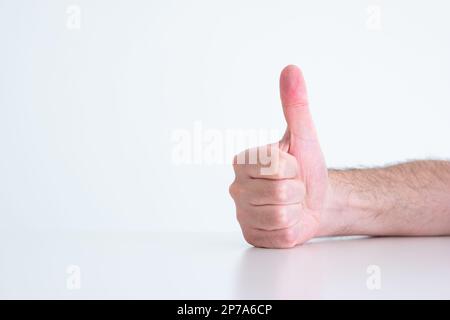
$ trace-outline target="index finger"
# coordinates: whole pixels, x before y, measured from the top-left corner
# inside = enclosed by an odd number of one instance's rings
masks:
[[[233,160],[233,165],[236,177],[259,179],[292,179],[298,177],[298,164],[295,157],[277,148],[275,149],[272,147],[264,146],[262,147],[254,148],[246,150],[235,156]]]

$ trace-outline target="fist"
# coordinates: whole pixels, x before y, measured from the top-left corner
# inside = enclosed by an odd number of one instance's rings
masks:
[[[230,187],[230,193],[236,204],[236,215],[244,236],[247,242],[257,247],[274,248],[289,248],[307,241],[319,233],[321,213],[327,195],[328,185],[327,170],[309,109],[305,83],[303,76],[299,68],[291,65],[286,67],[282,72],[280,78],[280,94],[283,111],[287,124],[286,132],[280,141],[274,144],[244,151],[235,157],[233,163],[236,178]]]

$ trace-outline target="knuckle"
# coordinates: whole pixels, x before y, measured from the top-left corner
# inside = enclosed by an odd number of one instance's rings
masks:
[[[241,191],[239,185],[235,182],[234,182],[230,185],[229,190],[229,194],[230,194],[232,198],[234,198],[238,197]]]
[[[256,150],[257,154],[256,154],[258,161],[258,165],[262,167],[267,169],[269,168],[271,169],[269,175],[275,175],[279,170],[278,171],[279,161],[279,155],[280,153],[279,148],[273,145],[267,145],[259,147]]]
[[[274,160],[271,161],[270,164],[272,167],[272,172],[271,176],[276,179],[282,179],[288,170],[287,166],[288,166],[286,159],[279,157],[278,159]]]
[[[246,242],[251,245],[257,247],[258,245],[258,244],[255,237],[254,237],[248,232],[244,230],[242,231],[243,235],[243,236]]]
[[[287,201],[289,189],[285,181],[281,181],[277,183],[276,184],[273,193],[273,195],[276,201],[283,202]]]
[[[287,213],[285,208],[278,208],[278,209],[274,211],[273,216],[273,222],[272,220],[273,227],[280,228],[286,227],[288,225],[289,221]]]
[[[241,166],[247,164],[247,161],[249,150],[245,150],[237,154],[233,157],[233,166],[235,169],[239,166]]]
[[[280,157],[278,163],[278,173],[281,174],[287,172],[288,164],[288,160],[284,157]]]
[[[287,228],[281,232],[280,238],[280,242],[283,247],[285,247],[290,248],[295,246],[297,241],[297,234],[294,228]]]

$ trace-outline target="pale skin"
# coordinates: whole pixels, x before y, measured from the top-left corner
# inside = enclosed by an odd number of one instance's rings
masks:
[[[273,154],[277,154],[276,170],[269,174],[262,169],[267,167],[267,162],[243,163],[239,159],[249,158],[249,154],[253,152],[259,153],[259,149],[247,150],[235,157],[233,165],[236,177],[230,188],[230,193],[236,204],[236,215],[246,241],[255,247],[274,248],[289,248],[306,242],[315,237],[346,235],[392,236],[435,236],[450,235],[450,162],[437,160],[417,161],[379,168],[365,169],[335,170],[327,168],[320,146],[310,111],[304,78],[300,69],[291,65],[283,69],[280,78],[280,96],[287,127],[286,131],[279,143],[270,145]]]

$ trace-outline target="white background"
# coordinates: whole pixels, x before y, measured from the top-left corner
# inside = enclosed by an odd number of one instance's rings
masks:
[[[332,167],[367,166],[418,158],[450,158],[450,7],[447,1],[234,1],[30,1],[0,0],[0,227],[8,229],[60,229],[194,231],[235,231],[234,205],[228,195],[228,186],[234,177],[230,165],[174,165],[172,134],[181,129],[192,131],[195,121],[201,121],[202,127],[224,131],[233,128],[283,131],[285,125],[278,97],[278,74],[286,64],[296,63],[303,69],[308,85],[312,110],[328,165]],[[67,28],[70,4],[81,8],[80,29]],[[380,10],[380,25],[373,24],[373,10]]]

